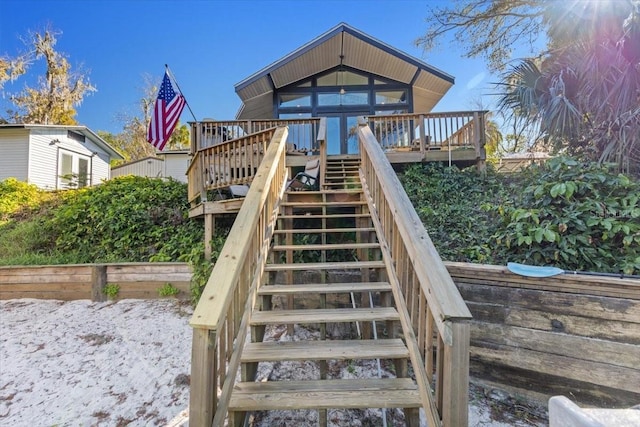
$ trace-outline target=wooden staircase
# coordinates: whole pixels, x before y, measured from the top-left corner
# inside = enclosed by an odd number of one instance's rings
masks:
[[[318,410],[319,426],[326,426],[334,409],[402,408],[406,425],[418,427],[421,402],[417,384],[409,375],[409,351],[400,333],[400,320],[368,205],[363,196],[358,170],[359,159],[329,159],[323,190],[315,192],[289,192],[285,194],[265,270],[250,317],[251,341],[245,344],[241,354],[241,377],[232,389],[229,404],[229,426],[243,426],[252,416],[260,418],[258,411],[289,410]],[[255,380],[260,362],[279,364],[286,362],[313,362],[315,376],[301,380],[274,381],[267,378]],[[386,373],[381,377],[344,379],[344,368],[369,360],[379,360]],[[266,331],[279,327],[283,335],[278,339],[270,338]],[[306,332],[303,339],[295,333],[301,330]],[[298,412],[300,419],[307,419],[305,413]],[[337,327],[342,334],[329,333]]]

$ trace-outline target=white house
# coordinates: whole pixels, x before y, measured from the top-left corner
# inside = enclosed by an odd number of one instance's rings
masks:
[[[42,189],[50,190],[82,187],[96,185],[110,178],[110,159],[124,159],[120,154],[94,132],[83,126],[24,124],[0,124],[0,180],[12,177],[35,185]]]
[[[168,151],[157,152],[155,157],[147,157],[116,166],[111,169],[111,177],[127,175],[133,175],[147,177],[157,177],[172,178],[185,183],[187,182],[186,172],[191,159],[189,150],[172,150]]]

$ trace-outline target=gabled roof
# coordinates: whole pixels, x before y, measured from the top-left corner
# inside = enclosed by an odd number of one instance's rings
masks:
[[[414,112],[429,112],[454,83],[454,77],[360,31],[342,22],[335,27],[277,61],[236,84],[235,89],[243,104],[237,116],[238,119],[251,118],[273,118],[273,91],[340,65],[342,56],[343,65],[407,84],[413,87]]]
[[[120,154],[103,139],[94,132],[85,126],[73,125],[55,125],[33,124],[0,124],[0,129],[4,128],[15,129],[24,129],[28,130],[33,129],[45,129],[68,130],[76,132],[81,134],[88,138],[104,151],[109,154],[112,159],[124,159],[124,157]]]

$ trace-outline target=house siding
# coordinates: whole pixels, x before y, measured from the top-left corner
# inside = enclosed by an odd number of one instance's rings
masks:
[[[190,157],[187,153],[182,154],[174,154],[165,156],[164,167],[164,177],[171,177],[181,182],[187,183],[187,179],[186,172],[190,161]]]
[[[163,176],[163,160],[156,158],[147,158],[115,168],[111,170],[111,177],[131,175],[138,176],[155,178]]]
[[[40,130],[32,130],[29,140],[29,149],[30,153],[29,157],[28,178],[28,182],[37,185],[40,189],[53,190],[57,189],[57,178],[58,152],[60,144],[49,145],[56,139],[62,140],[63,131],[49,131],[46,133]],[[63,135],[66,137],[66,130]]]
[[[29,143],[28,145],[29,132],[22,129],[10,129],[0,134],[0,149],[2,153],[0,156],[0,181],[12,177],[22,181],[27,181],[28,174]]]
[[[68,138],[67,130],[61,129],[31,129],[29,168],[29,181],[41,188],[51,190],[60,188],[58,181],[58,161],[61,151],[89,158],[90,172],[90,178],[89,185],[96,185],[109,178],[110,170],[108,160],[110,156],[88,138],[82,143]],[[50,145],[53,140],[59,140],[56,144]]]

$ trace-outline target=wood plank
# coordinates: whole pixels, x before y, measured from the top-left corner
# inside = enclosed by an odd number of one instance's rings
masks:
[[[485,347],[480,347],[477,342],[471,348],[471,358],[490,364],[511,366],[532,371],[595,384],[636,393],[640,393],[640,370],[601,363],[582,360],[560,355],[541,352],[522,348],[518,348],[490,343]]]
[[[87,289],[86,291],[63,291],[47,292],[35,291],[31,292],[27,291],[17,293],[0,291],[0,300],[19,299],[25,298],[59,300],[68,301],[86,299],[91,299],[91,290]]]
[[[314,360],[376,359],[391,359],[408,358],[409,354],[407,349],[401,339],[381,339],[377,340],[329,340],[282,342],[271,342],[249,343],[245,345],[241,359],[243,363],[269,361]]]
[[[311,293],[316,294],[358,292],[387,292],[391,291],[391,285],[387,282],[355,282],[351,283],[327,283],[311,284],[289,285],[270,285],[262,286],[257,293],[260,295],[297,294]]]
[[[279,215],[277,219],[324,219],[322,218],[329,219],[356,218],[367,218],[371,216],[370,214],[364,214],[350,213],[346,213],[332,214],[318,214],[308,213],[310,214]]]
[[[582,360],[633,368],[637,368],[640,360],[640,345],[629,344],[587,337],[572,336],[563,333],[535,330],[527,328],[505,326],[475,322],[471,322],[471,345],[488,346],[492,343],[500,345],[533,350],[545,353],[560,355]]]
[[[348,207],[368,205],[366,201],[358,201],[354,201],[320,202],[285,202],[281,203],[281,206],[290,206],[294,208],[304,209],[305,208],[311,208],[334,207]]]
[[[48,292],[71,291],[83,291],[91,289],[91,281],[85,282],[76,282],[68,283],[70,282],[36,283],[0,283],[0,292]]]
[[[191,279],[192,273],[126,273],[108,273],[108,282],[113,283],[128,282],[132,283],[133,282],[160,283],[189,282]]]
[[[341,243],[339,244],[312,244],[290,245],[274,245],[271,249],[276,252],[290,250],[298,251],[315,250],[339,250],[362,249],[371,249],[380,248],[380,243]]]
[[[317,229],[284,229],[276,230],[274,234],[294,234],[299,233],[304,234],[337,233],[363,232],[374,232],[375,228],[371,227],[359,228],[347,227],[349,228],[339,228]]]
[[[353,261],[351,262],[337,262],[315,263],[311,263],[267,264],[265,268],[266,272],[275,271],[325,270],[338,270],[361,269],[375,269],[384,268],[385,266],[384,261]]]
[[[44,272],[37,272],[30,274],[19,275],[21,274],[0,276],[0,283],[5,284],[11,283],[18,284],[34,284],[59,283],[63,282],[70,283],[91,283],[91,272],[89,269],[88,274],[48,274]]]
[[[456,283],[462,283],[484,285],[499,287],[508,287],[539,290],[553,292],[561,292],[575,294],[582,294],[623,298],[636,300],[640,299],[640,289],[634,286],[630,286],[626,283],[619,283],[615,284],[602,282],[598,285],[581,283],[573,281],[565,282],[561,284],[549,281],[540,281],[533,283],[518,280],[514,281],[495,281],[488,278],[478,277],[465,277],[463,278],[455,278]]]
[[[476,321],[480,321],[551,332],[560,332],[571,335],[588,337],[633,344],[640,344],[640,329],[637,324],[621,321],[600,319],[596,320],[592,318],[566,315],[541,311],[523,309],[517,307],[511,308],[496,304],[467,302],[467,305]]]
[[[395,308],[387,307],[379,307],[375,308],[355,308],[334,309],[290,310],[258,311],[253,313],[251,320],[251,325],[282,324],[287,324],[334,323],[362,322],[379,321],[394,321],[399,319],[398,313]]]
[[[486,285],[482,284],[472,284],[465,282],[457,282],[458,287],[465,301],[479,303],[498,303],[507,307],[520,307],[552,313],[571,315],[578,315],[582,317],[591,317],[598,319],[618,320],[636,323],[640,323],[640,301],[631,300],[622,298],[548,291]]]
[[[233,388],[229,409],[233,411],[310,409],[351,408],[366,408],[370,407],[385,408],[416,408],[421,406],[416,386],[411,379],[398,379],[335,380],[297,381],[288,381],[256,383],[239,383]]]

